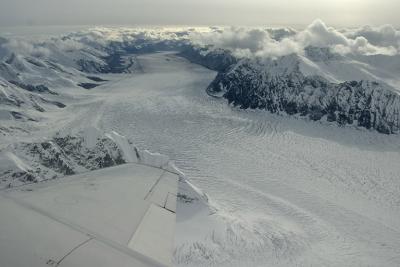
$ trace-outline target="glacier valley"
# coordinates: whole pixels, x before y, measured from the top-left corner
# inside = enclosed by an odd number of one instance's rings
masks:
[[[2,187],[17,186],[23,183],[55,178],[132,161],[134,156],[146,157],[145,149],[167,155],[189,181],[180,183],[174,257],[175,266],[400,266],[400,139],[396,129],[387,134],[364,127],[340,125],[324,120],[309,120],[302,117],[271,113],[258,106],[253,109],[245,109],[229,104],[225,98],[210,94],[209,87],[222,69],[216,65],[210,69],[189,61],[178,52],[157,52],[175,44],[163,43],[152,50],[109,57],[108,66],[96,61],[99,56],[94,52],[70,56],[82,59],[79,63],[80,69],[72,68],[72,58],[61,57],[60,65],[29,58],[30,64],[15,55],[0,67],[3,76],[0,82],[0,174]],[[36,69],[46,69],[40,75],[48,74],[47,84],[39,84]],[[83,71],[96,74],[82,75]],[[221,77],[226,88],[226,77]],[[117,67],[113,67],[113,61],[118,61]],[[155,164],[165,164],[163,157],[160,162]]]

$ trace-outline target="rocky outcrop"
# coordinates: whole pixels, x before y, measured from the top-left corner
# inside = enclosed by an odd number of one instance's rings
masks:
[[[89,90],[94,88],[100,85],[101,84],[89,83],[79,83],[78,86],[83,87],[81,88],[87,89]]]
[[[76,133],[58,133],[54,137],[38,142],[22,142],[10,145],[0,151],[0,164],[2,168],[0,171],[0,189],[7,187],[11,187],[29,182],[37,182],[109,167],[127,163],[136,163],[159,168],[176,173],[183,177],[184,176],[169,159],[167,156],[139,149],[129,140],[123,136],[115,132],[105,133],[93,127],[88,127]],[[3,129],[0,125],[0,134]]]
[[[343,58],[339,54],[332,52],[330,48],[326,47],[319,47],[309,46],[304,49],[305,55],[307,58],[314,62],[319,62],[323,61],[324,62],[328,62],[334,60],[340,60]]]
[[[179,55],[189,60],[190,62],[195,63],[216,71],[223,72],[227,70],[233,64],[237,63],[237,59],[228,50],[216,49],[202,48],[194,46],[187,46],[183,51],[179,53]]]
[[[77,60],[78,69],[83,72],[88,73],[130,73],[134,71],[139,68],[140,68],[136,59],[133,55],[129,55],[128,53],[124,52],[115,52],[103,58],[102,57],[101,61],[97,61],[85,59],[81,59]],[[126,60],[125,60],[124,56],[127,56]]]
[[[11,81],[7,81],[10,83],[21,88],[30,92],[43,93],[47,93],[56,95],[58,93],[56,93],[52,91],[46,86],[41,84],[37,85],[25,84],[21,82],[10,80]]]
[[[36,121],[36,119],[32,119],[33,114],[29,114],[31,113],[27,110],[35,110],[40,112],[44,112],[48,109],[50,110],[55,107],[60,108],[64,108],[67,106],[63,103],[52,99],[57,97],[58,94],[54,92],[49,90],[46,86],[42,85],[29,85],[17,82],[12,82],[2,81],[0,77],[0,103],[2,110],[8,110],[12,113],[10,113],[14,119],[28,118],[29,121]]]
[[[180,51],[184,50],[187,46],[187,42],[180,40],[156,40],[144,38],[137,38],[127,41],[128,40],[122,41],[111,41],[106,48],[107,53],[112,54],[116,52],[130,54],[136,54],[153,53],[159,51]]]
[[[264,109],[274,113],[281,113],[306,117],[312,120],[324,120],[335,122],[339,125],[355,125],[369,129],[374,129],[381,133],[390,134],[400,132],[400,96],[386,85],[371,81],[349,81],[341,83],[332,83],[319,76],[306,76],[300,70],[297,56],[290,55],[274,60],[261,61],[255,60],[243,60],[226,71],[218,74],[207,90],[210,95],[221,95],[231,103],[242,108]]]
[[[105,63],[100,63],[93,60],[83,59],[78,59],[76,62],[77,65],[79,70],[86,73],[105,73],[107,72]]]
[[[97,137],[81,135],[66,135],[62,136],[58,135],[48,140],[37,143],[19,143],[4,151],[0,151],[0,163],[5,155],[13,153],[12,160],[21,162],[15,168],[15,164],[4,164],[3,170],[0,174],[0,188],[4,187],[4,183],[16,184],[28,182],[32,182],[55,178],[108,167],[123,164],[127,162],[125,158],[121,147],[111,139],[103,135],[98,135]],[[87,145],[88,139],[94,139],[93,144]],[[8,170],[6,166],[10,166]]]

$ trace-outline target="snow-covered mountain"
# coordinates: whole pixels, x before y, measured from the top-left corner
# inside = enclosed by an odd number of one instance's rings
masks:
[[[232,54],[229,50],[217,49],[212,49],[212,47],[199,47],[188,45],[181,51],[179,55],[187,59],[193,63],[199,64],[213,70],[223,72],[238,61],[236,57],[232,55]]]
[[[325,120],[331,122],[336,121],[340,126],[349,124],[376,130],[382,133],[398,133],[400,129],[400,96],[395,87],[387,84],[397,78],[395,74],[400,66],[400,61],[396,57],[374,56],[383,60],[390,57],[389,62],[395,63],[379,69],[377,65],[382,64],[379,60],[366,63],[369,58],[365,56],[357,59],[333,53],[327,48],[307,47],[304,55],[293,54],[273,59],[242,59],[225,71],[219,73],[207,90],[212,95],[225,97],[229,102],[242,108],[265,109],[273,113],[282,113],[310,118],[312,120]]]
[[[87,127],[73,134],[71,132],[59,133],[52,137],[46,137],[42,141],[30,142],[18,142],[0,150],[0,189],[3,188],[17,186],[29,182],[38,182],[109,167],[127,163],[138,163],[166,169],[178,173],[179,172],[167,156],[139,149],[134,145],[132,141],[114,131],[107,133],[93,127]]]
[[[96,145],[89,148],[80,149],[85,138],[79,135],[49,136],[46,140],[38,142],[17,142],[7,147],[14,135],[22,134],[26,135],[45,126],[53,113],[61,112],[76,100],[76,93],[70,93],[71,89],[80,90],[91,89],[109,82],[102,74],[129,73],[141,72],[142,68],[136,58],[140,54],[159,51],[177,51],[179,56],[218,72],[217,76],[207,89],[209,95],[227,98],[229,102],[242,108],[263,109],[277,113],[336,123],[341,126],[354,125],[388,134],[400,132],[399,110],[400,106],[399,88],[400,55],[343,53],[337,53],[331,47],[308,46],[299,52],[281,56],[265,57],[238,53],[234,46],[245,48],[252,41],[269,34],[274,42],[280,42],[297,35],[296,31],[289,29],[267,29],[265,33],[254,30],[245,33],[244,40],[232,40],[225,49],[215,44],[200,44],[194,40],[193,34],[202,34],[190,29],[163,32],[159,30],[115,30],[103,29],[69,34],[40,41],[0,38],[0,134],[9,140],[1,145],[3,159],[8,162],[10,158],[29,157],[22,161],[39,165],[26,168],[20,175],[21,167],[13,171],[7,170],[1,174],[3,181],[9,182],[18,175],[17,180],[33,180],[40,176],[49,178],[117,164],[124,162],[116,145],[108,139],[101,137]],[[216,29],[216,33],[224,32],[220,29]]]
[[[108,81],[97,75],[101,73],[128,73],[140,71],[140,67],[135,59],[134,55],[127,56],[120,48],[114,46],[109,42],[105,43],[98,40],[94,41],[87,36],[76,33],[40,41],[10,38],[1,38],[0,43],[0,118],[1,122],[0,129],[0,134],[4,136],[11,136],[16,133],[29,131],[40,123],[45,122],[47,112],[51,113],[66,108],[68,101],[72,101],[76,96],[69,94],[72,89],[91,89],[103,84]]]
[[[0,188],[55,178],[129,162],[136,162],[170,168],[167,158],[139,149],[144,148],[170,155],[178,165],[207,196],[182,184],[178,195],[177,226],[175,257],[175,266],[253,266],[276,265],[283,266],[356,265],[391,266],[399,262],[399,178],[399,136],[380,134],[374,131],[357,131],[350,127],[343,129],[335,126],[349,124],[395,134],[398,130],[398,99],[396,91],[398,55],[340,53],[324,45],[307,47],[288,54],[281,54],[280,50],[269,56],[258,54],[259,50],[267,52],[277,47],[264,48],[265,40],[273,44],[297,36],[298,32],[289,30],[268,31],[273,41],[261,30],[227,33],[218,45],[203,45],[190,41],[190,31],[170,30],[168,34],[159,30],[134,31],[125,29],[98,29],[37,42],[4,41],[0,52],[1,70],[0,109]],[[209,84],[210,95],[223,96],[241,107],[271,110],[246,111],[231,107],[213,97],[208,97],[205,90]],[[329,120],[333,122],[315,123],[293,118],[302,116],[314,120]],[[157,50],[172,50],[178,52],[157,53]],[[289,116],[276,116],[269,111]],[[214,33],[223,31],[210,29]]]
[[[109,81],[99,74],[107,74],[140,72],[140,68],[134,56],[123,49],[123,42],[117,46],[111,42],[104,43],[99,40],[93,41],[86,35],[76,33],[43,41],[9,39],[1,38],[0,43],[0,137],[2,141],[0,147],[0,187],[12,186],[28,182],[34,182],[116,165],[128,162],[137,162],[139,153],[144,153],[136,149],[126,140],[115,133],[106,134],[88,125],[83,129],[71,129],[72,131],[56,131],[54,135],[47,133],[49,125],[61,117],[68,117],[68,111],[62,112],[72,104],[78,104],[80,96],[79,91],[93,88],[104,84]],[[147,164],[154,159],[146,159]]]

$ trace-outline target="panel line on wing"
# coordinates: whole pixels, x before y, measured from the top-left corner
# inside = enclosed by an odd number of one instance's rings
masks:
[[[153,192],[155,188],[162,178],[163,176],[163,175],[167,172],[163,171],[157,180],[150,189],[146,195],[144,199],[145,201],[149,196],[152,192]]]
[[[153,264],[153,266],[168,266],[156,261],[152,258],[137,251],[133,250],[105,237],[98,233],[95,233],[83,227],[65,219],[58,216],[53,215],[42,209],[36,207],[26,202],[16,198],[7,194],[2,194],[2,196],[13,201],[15,203],[29,210],[31,210],[39,214],[66,226],[69,228],[81,233],[85,234],[98,241],[114,249],[145,263]]]
[[[73,248],[57,262],[55,266],[59,266],[64,259],[73,253],[73,252],[89,242],[95,238],[93,237],[91,237],[89,238],[83,242],[79,244]]]

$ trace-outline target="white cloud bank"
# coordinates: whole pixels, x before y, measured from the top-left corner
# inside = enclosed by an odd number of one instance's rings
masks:
[[[365,27],[357,30],[349,31],[351,30],[340,31],[332,27],[328,27],[322,20],[316,20],[303,30],[295,32],[289,28],[287,36],[279,39],[271,37],[271,30],[265,29],[257,29],[239,28],[235,27],[216,30],[200,34],[196,32],[192,33],[191,37],[194,43],[201,45],[213,45],[214,47],[232,50],[235,55],[240,56],[276,57],[293,53],[303,53],[305,47],[309,46],[324,47],[329,47],[334,51],[343,54],[352,53],[366,55],[382,54],[387,55],[394,55],[400,53],[400,32],[388,24],[379,28]]]
[[[288,28],[275,29],[267,28],[221,27],[179,28],[164,28],[160,27],[148,28],[110,28],[98,27],[69,34],[63,37],[52,38],[41,42],[36,40],[31,42],[26,40],[12,39],[0,39],[0,57],[12,51],[17,54],[30,55],[40,57],[49,57],[56,50],[65,52],[81,50],[88,47],[103,49],[112,41],[123,42],[130,42],[136,40],[144,40],[148,42],[153,42],[169,40],[191,42],[197,45],[231,50],[238,57],[277,57],[293,53],[302,54],[306,46],[327,47],[340,54],[346,54],[351,53],[363,55],[372,55],[376,54],[391,55],[400,54],[400,31],[389,25],[374,28],[369,26],[358,29],[344,29],[340,30],[327,26],[322,20],[315,20],[303,30],[298,31]]]

